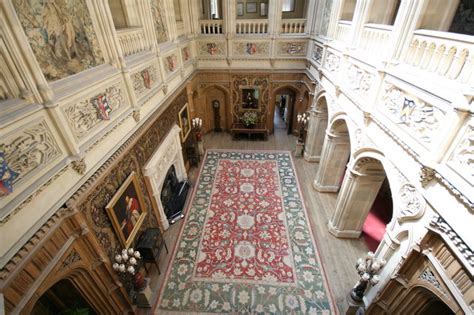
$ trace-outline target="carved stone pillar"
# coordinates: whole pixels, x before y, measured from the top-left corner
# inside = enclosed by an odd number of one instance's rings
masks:
[[[310,118],[306,141],[305,146],[304,157],[306,161],[313,162],[318,162],[320,159],[324,141],[325,138],[325,134],[328,122],[328,116],[327,111],[323,110],[317,110],[313,107],[310,112]]]
[[[321,192],[337,192],[339,188],[341,179],[343,175],[350,153],[350,144],[348,135],[337,135],[326,133],[322,150],[319,168],[314,181],[313,186],[315,189]]]
[[[376,175],[372,174],[367,175],[361,174],[353,170],[347,170],[338,197],[336,204],[336,209],[328,224],[329,232],[337,237],[348,238],[357,238],[360,236],[363,224],[371,208],[385,177],[384,173]]]

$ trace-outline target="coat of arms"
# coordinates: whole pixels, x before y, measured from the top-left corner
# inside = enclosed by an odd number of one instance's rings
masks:
[[[110,107],[109,100],[106,94],[101,94],[96,97],[92,102],[96,108],[98,112],[98,118],[102,120],[110,120],[110,113],[112,112],[112,108]]]
[[[151,80],[150,73],[148,69],[146,69],[141,72],[142,79],[143,77],[144,84],[147,89],[150,89],[151,87]]]
[[[256,53],[257,51],[257,47],[255,43],[247,43],[247,50],[246,50],[248,54],[252,55]]]
[[[13,182],[19,175],[20,174],[14,171],[9,167],[5,158],[5,153],[2,149],[2,151],[0,151],[0,198],[5,196],[8,195],[13,192]]]
[[[416,105],[414,101],[406,98],[404,99],[404,103],[399,113],[399,116],[400,122],[404,123],[406,122],[413,111]]]
[[[217,50],[217,45],[214,43],[207,43],[208,52],[210,55],[214,55],[217,54],[218,48]]]

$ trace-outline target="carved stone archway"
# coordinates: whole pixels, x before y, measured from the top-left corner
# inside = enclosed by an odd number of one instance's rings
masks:
[[[332,124],[328,131],[326,132],[322,149],[320,163],[313,185],[315,189],[321,192],[337,192],[341,184],[341,180],[344,174],[350,153],[350,144],[349,131],[345,119],[337,119]]]
[[[143,170],[146,179],[147,185],[152,195],[152,202],[160,222],[161,227],[163,231],[169,229],[169,223],[165,213],[163,205],[161,201],[161,193],[166,174],[169,168],[174,165],[177,177],[179,181],[187,180],[187,175],[182,152],[182,148],[180,138],[180,128],[176,125],[174,125],[166,137],[145,166]]]
[[[356,160],[352,166],[347,169],[336,203],[336,209],[331,219],[328,224],[329,231],[337,237],[352,238],[357,238],[360,236],[364,222],[371,208],[383,182],[386,176],[384,169],[380,161],[371,157],[363,157]]]

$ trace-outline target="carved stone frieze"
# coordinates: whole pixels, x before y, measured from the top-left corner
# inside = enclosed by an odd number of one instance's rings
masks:
[[[401,186],[399,193],[400,200],[399,207],[400,211],[399,214],[398,221],[401,222],[418,219],[422,216],[425,210],[426,206],[426,201],[418,190],[411,184],[406,183]]]
[[[441,110],[413,96],[391,84],[385,84],[384,89],[385,89],[381,104],[381,111],[382,111],[388,114],[392,121],[406,127],[415,133],[417,138],[426,143],[430,143],[435,132],[438,129],[440,120],[443,118],[444,114]]]
[[[154,25],[155,29],[155,33],[157,38],[158,43],[162,43],[167,41],[168,40],[168,36],[166,27],[165,18],[164,16],[165,12],[163,5],[163,1],[161,0],[150,0],[151,10]]]
[[[66,0],[59,2],[49,1],[45,2],[39,1],[29,1],[13,0],[13,5],[26,35],[31,48],[42,71],[47,80],[54,81],[102,64],[104,61],[98,39],[94,29],[88,7],[85,0],[74,1]]]
[[[99,94],[91,98],[63,107],[63,111],[74,134],[77,139],[81,139],[90,134],[90,130],[99,125],[104,120],[108,120],[112,114],[124,106],[124,98],[121,84],[117,84],[106,89]]]
[[[448,160],[448,164],[452,167],[462,176],[467,179],[470,183],[474,183],[474,122],[471,122],[467,127],[466,131],[450,156]]]
[[[362,94],[363,96],[367,95],[372,85],[373,81],[373,75],[361,69],[352,63],[347,72],[347,81],[351,89]]]
[[[341,61],[341,58],[333,53],[329,52],[327,54],[325,65],[324,67],[331,72],[335,72],[339,70]]]
[[[268,42],[234,42],[233,45],[233,53],[236,55],[268,55],[270,50],[270,43]]]
[[[60,156],[62,152],[48,125],[45,121],[41,121],[28,127],[8,135],[2,137],[0,146],[4,155],[4,161],[13,172],[17,174],[13,180],[12,184],[14,185],[34,172],[47,165]]]
[[[151,65],[143,69],[136,72],[131,75],[133,85],[136,95],[140,96],[141,94],[150,89],[158,83],[157,78],[158,77],[157,72],[155,65]]]

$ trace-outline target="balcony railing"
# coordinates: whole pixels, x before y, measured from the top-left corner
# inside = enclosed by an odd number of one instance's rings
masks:
[[[372,55],[376,55],[381,57],[381,58],[385,57],[388,50],[386,48],[389,42],[390,36],[393,26],[391,25],[370,24],[366,24],[363,29],[359,46],[359,48],[363,50]]]
[[[199,20],[200,32],[201,34],[210,35],[219,34],[223,34],[223,21],[221,20],[201,20],[200,22]]]
[[[268,33],[268,20],[264,19],[260,19],[256,20],[240,20],[236,21],[236,34],[264,34]]]
[[[350,21],[339,21],[337,26],[336,29],[335,39],[340,41],[345,42],[347,39],[349,35],[350,29],[352,25],[352,22]]]
[[[304,34],[305,32],[306,19],[283,19],[281,23],[281,33],[288,34]]]
[[[450,80],[456,80],[462,84],[473,85],[474,79],[473,71],[474,69],[474,40],[472,36],[450,33],[426,30],[416,30],[405,58],[406,63],[423,71],[438,75]]]
[[[123,52],[124,56],[127,56],[138,53],[147,49],[145,41],[143,28],[126,28],[117,30],[118,39]]]

